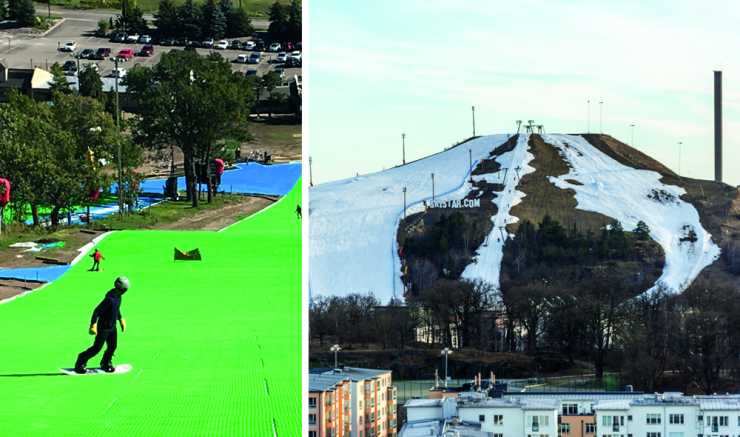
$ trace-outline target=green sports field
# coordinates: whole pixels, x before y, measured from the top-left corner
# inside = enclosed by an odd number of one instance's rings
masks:
[[[98,246],[105,255],[101,272],[88,272],[90,258],[85,258],[53,284],[0,306],[0,436],[296,436],[300,435],[301,399],[301,245],[300,222],[293,212],[300,199],[300,179],[292,191],[276,204],[220,232],[146,231],[124,231],[111,233]],[[132,287],[123,297],[121,312],[127,323],[126,333],[119,333],[118,347],[113,364],[132,363],[132,372],[118,375],[69,376],[59,373],[59,367],[72,367],[78,353],[92,344],[93,337],[87,333],[91,312],[119,274],[128,276]],[[173,261],[174,247],[185,250],[199,248],[204,261]],[[87,364],[97,366],[102,353]]]

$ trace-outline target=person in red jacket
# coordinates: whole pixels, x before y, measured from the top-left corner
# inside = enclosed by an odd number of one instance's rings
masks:
[[[96,248],[93,254],[90,255],[91,258],[93,258],[93,264],[90,270],[91,271],[99,271],[100,261],[104,258],[101,252]]]

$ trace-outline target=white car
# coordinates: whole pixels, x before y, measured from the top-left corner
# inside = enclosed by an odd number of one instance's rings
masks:
[[[256,43],[255,42],[250,40],[251,41],[247,41],[242,44],[243,49],[248,50],[252,50],[256,47]]]
[[[249,55],[243,54],[239,54],[235,60],[236,63],[244,63],[244,64],[248,63],[249,59]]]
[[[269,49],[270,51],[275,52],[276,52],[280,51],[281,48],[281,44],[276,42],[271,44],[270,43]]]
[[[131,34],[127,35],[126,40],[128,42],[135,42],[139,41],[140,36],[139,35],[134,33],[135,34]]]
[[[206,48],[210,48],[213,47],[214,43],[214,39],[210,38],[205,40],[202,42],[202,47]]]
[[[215,44],[215,48],[218,49],[223,50],[228,49],[229,45],[229,42],[226,40],[220,40]]]
[[[152,42],[152,38],[148,35],[142,35],[139,39],[139,41],[137,42],[144,44],[148,44]]]
[[[69,42],[66,42],[61,46],[59,50],[65,52],[74,52],[77,48],[76,42],[72,41],[67,41]]]
[[[122,68],[118,67],[120,68],[114,68],[111,73],[111,77],[116,78],[116,77],[120,79],[124,78],[126,74],[126,69]]]
[[[301,51],[294,51],[290,53],[289,57],[294,59],[301,60],[302,55]]]
[[[280,62],[283,63],[287,61],[287,56],[288,56],[286,52],[282,52],[278,53],[276,58],[276,62]]]

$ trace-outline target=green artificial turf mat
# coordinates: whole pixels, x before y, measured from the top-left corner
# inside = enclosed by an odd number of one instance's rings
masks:
[[[293,211],[300,200],[300,179],[292,191],[276,204],[219,232],[197,231],[122,231],[109,234],[98,246],[105,255],[101,272],[88,272],[89,264],[87,257],[52,284],[0,306],[0,436],[273,436],[273,422],[280,437],[300,435],[301,383],[301,226]],[[112,363],[130,363],[134,367],[130,373],[113,375],[67,376],[59,373],[59,368],[73,366],[77,354],[91,345],[93,337],[87,334],[91,312],[120,274],[130,277],[131,288],[123,297],[121,311],[127,322],[127,331],[118,335],[118,348]],[[199,248],[203,261],[173,261],[174,247],[184,250]],[[102,352],[88,363],[91,368],[99,364]]]

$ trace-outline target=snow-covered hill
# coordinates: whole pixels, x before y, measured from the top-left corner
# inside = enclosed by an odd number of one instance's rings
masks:
[[[414,162],[385,171],[320,185],[310,190],[310,295],[342,295],[371,292],[384,303],[395,297],[402,298],[401,263],[397,250],[396,235],[403,212],[403,188],[406,187],[407,214],[424,211],[424,202],[432,200],[432,174],[434,174],[434,200],[460,200],[474,189],[469,182],[471,170],[483,159],[491,159],[491,152],[509,139],[510,135],[481,136],[458,146]],[[682,188],[662,183],[660,174],[654,171],[633,169],[611,158],[580,136],[558,135],[543,135],[544,141],[556,148],[571,169],[568,174],[548,179],[558,188],[574,190],[578,209],[596,212],[619,221],[625,230],[632,230],[640,219],[650,227],[652,238],[664,249],[666,261],[663,273],[658,282],[674,292],[682,291],[707,266],[718,258],[720,250],[702,225],[695,207],[680,199]],[[517,169],[513,171],[473,176],[474,180],[500,184],[504,187],[493,200],[498,211],[491,219],[493,226],[483,244],[477,249],[474,260],[463,271],[462,278],[483,280],[497,286],[505,241],[511,236],[503,228],[519,219],[511,215],[511,208],[528,196],[518,189],[521,177],[536,170],[531,165],[534,158],[528,147],[528,135],[520,135],[513,149],[494,157],[501,168]],[[474,162],[471,169],[469,152]]]

